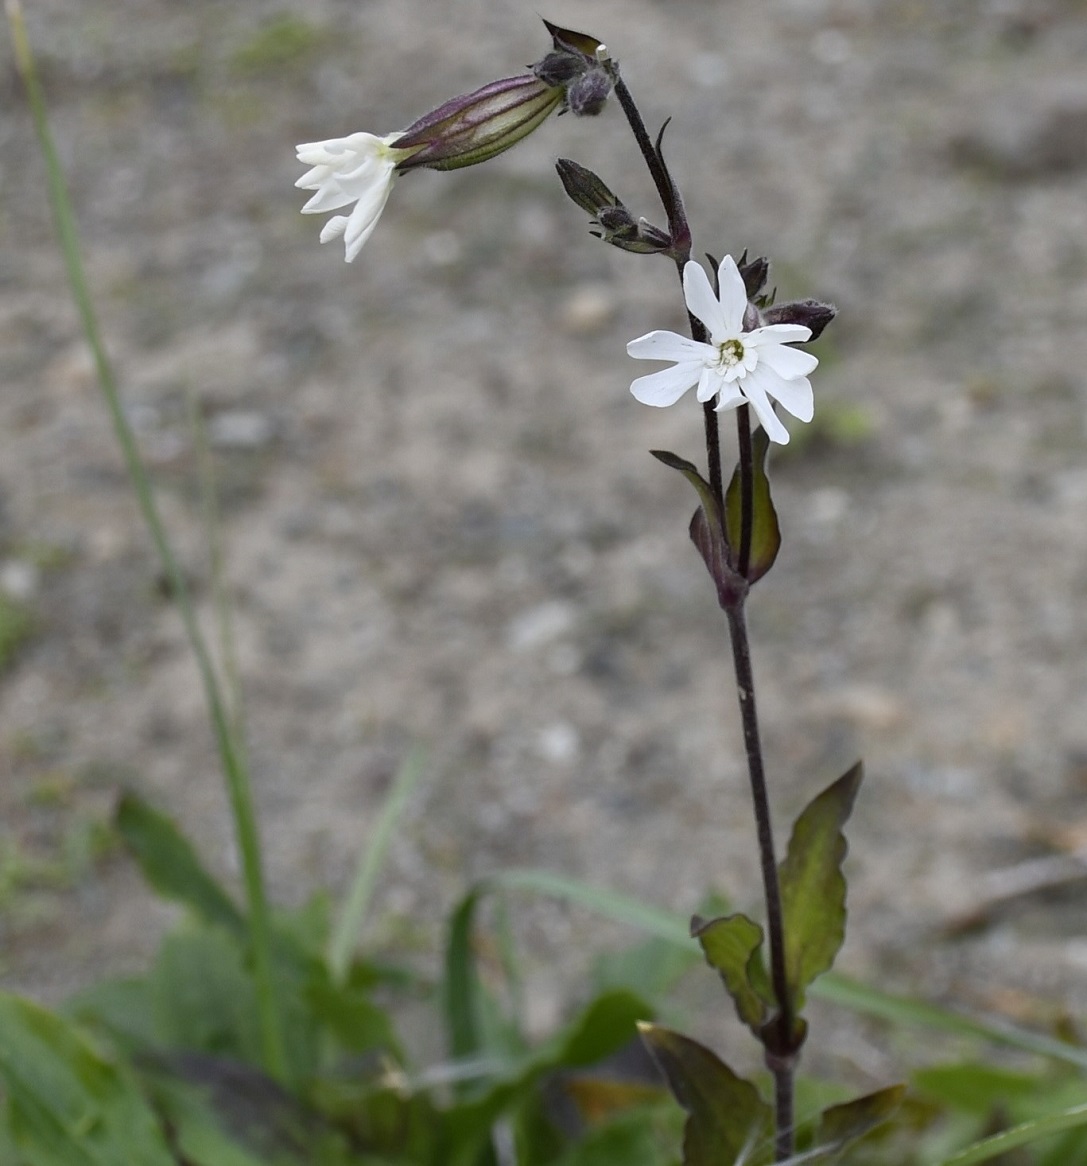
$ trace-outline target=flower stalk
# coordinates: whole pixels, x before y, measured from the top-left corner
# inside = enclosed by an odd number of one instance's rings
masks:
[[[769,270],[764,259],[738,265],[727,255],[717,271],[716,299],[702,267],[689,261],[691,237],[680,194],[662,157],[659,137],[654,145],[628,87],[616,73],[614,90],[656,186],[668,219],[673,258],[684,290],[691,336],[689,340],[673,333],[650,333],[630,343],[628,353],[633,357],[673,361],[675,367],[637,380],[631,387],[635,397],[647,404],[668,405],[695,385],[703,410],[709,489],[722,523],[726,512],[720,449],[719,412],[735,407],[739,450],[740,526],[738,545],[732,548],[734,570],[741,580],[750,580],[754,526],[755,454],[749,415],[753,407],[771,440],[786,443],[790,438],[773,411],[772,398],[803,422],[812,417],[812,397],[807,375],[816,367],[817,359],[790,346],[812,338],[833,317],[834,309],[811,301],[764,316],[755,303]],[[775,1162],[786,1162],[794,1153],[794,1072],[803,1032],[794,1011],[786,970],[785,919],[759,725],[745,609],[748,586],[719,589],[728,627],[755,822],[766,912],[771,988],[777,1010],[759,1035],[774,1082]]]

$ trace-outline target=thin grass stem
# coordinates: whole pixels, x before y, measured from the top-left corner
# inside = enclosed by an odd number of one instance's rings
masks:
[[[197,622],[185,579],[166,533],[134,435],[123,409],[114,374],[104,345],[82,263],[78,232],[60,163],[50,131],[43,93],[38,79],[19,0],[5,0],[17,66],[24,83],[46,171],[51,206],[73,298],[94,360],[98,382],[110,415],[137,501],[178,609],[198,669],[223,770],[242,864],[265,1066],[269,1073],[282,1080],[287,1078],[287,1061],[272,977],[270,915],[265,892],[259,839],[250,785],[215,670]]]

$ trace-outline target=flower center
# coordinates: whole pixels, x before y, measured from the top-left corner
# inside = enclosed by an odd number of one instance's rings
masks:
[[[718,366],[725,371],[743,362],[745,354],[744,346],[741,340],[737,338],[732,338],[718,345]]]

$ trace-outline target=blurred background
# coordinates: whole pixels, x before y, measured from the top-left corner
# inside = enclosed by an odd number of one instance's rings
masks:
[[[559,155],[594,168],[636,213],[661,222],[653,189],[616,105],[595,119],[554,118],[515,150],[478,169],[406,176],[358,260],[316,242],[323,216],[301,216],[294,144],[364,130],[388,134],[453,95],[518,71],[550,47],[538,14],[606,41],[653,130],[672,117],[664,147],[687,201],[697,252],[769,254],[780,297],[834,300],[841,315],[817,347],[816,417],[772,463],[784,550],[749,605],[769,773],[781,839],[803,802],[863,756],[868,776],[850,830],[851,932],[839,966],[870,981],[1035,1019],[1086,1001],[1087,676],[1087,377],[1087,9],[1081,0],[801,0],[524,2],[316,1],[28,0],[26,13],[83,234],[86,264],[126,403],[190,578],[210,619],[209,569],[188,400],[195,397],[214,450],[256,788],[274,899],[297,904],[322,885],[342,890],[392,775],[415,742],[426,748],[427,768],[382,880],[370,942],[435,957],[448,909],[476,877],[511,864],[547,867],[687,913],[713,888],[759,911],[757,864],[724,621],[686,530],[695,496],[648,448],[702,460],[700,412],[692,400],[659,412],[632,401],[626,341],[653,328],[683,328],[683,307],[669,263],[602,246],[553,174]],[[193,665],[135,507],[65,284],[28,116],[5,39],[0,48],[0,922],[2,982],[49,1000],[101,973],[142,966],[170,919],[119,853],[108,822],[119,787],[132,785],[178,818],[217,871],[235,870],[230,823]],[[567,907],[534,903],[515,919],[539,1028],[558,1016],[586,958],[619,935]]]

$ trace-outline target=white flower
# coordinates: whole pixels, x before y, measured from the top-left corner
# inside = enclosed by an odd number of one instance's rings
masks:
[[[749,307],[743,279],[732,256],[725,256],[718,269],[719,296],[715,296],[705,271],[697,262],[687,262],[682,276],[687,309],[708,328],[710,343],[703,343],[670,331],[655,331],[629,342],[627,350],[630,357],[674,362],[673,367],[640,378],[631,383],[631,391],[639,402],[661,407],[673,404],[697,384],[697,400],[703,403],[718,397],[717,410],[721,412],[749,402],[770,439],[785,445],[790,435],[775,414],[771,401],[776,401],[797,420],[810,422],[814,411],[813,392],[807,376],[818,365],[817,357],[788,346],[811,338],[809,327],[793,324],[776,324],[744,329]]]
[[[414,152],[394,149],[391,144],[402,135],[393,134],[383,137],[361,132],[343,138],[302,144],[297,147],[297,160],[312,168],[295,183],[298,188],[317,191],[302,209],[302,213],[322,213],[355,204],[349,215],[335,215],[325,224],[319,237],[322,243],[344,236],[346,262],[354,259],[373,231],[385,206],[395,180],[397,163]]]

